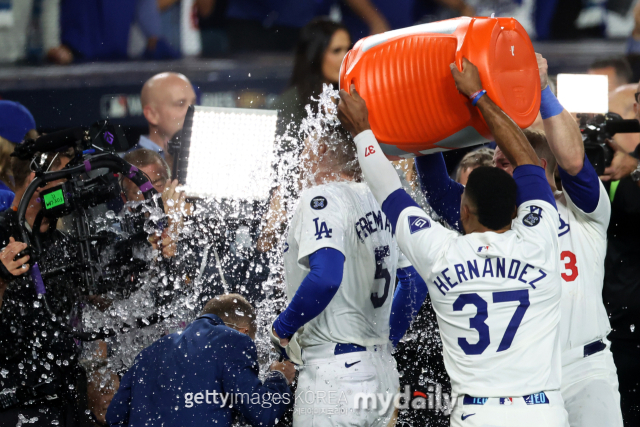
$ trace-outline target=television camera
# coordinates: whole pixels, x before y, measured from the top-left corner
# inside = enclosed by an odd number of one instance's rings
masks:
[[[599,114],[590,118],[586,115],[580,115],[580,129],[582,134],[586,155],[599,176],[603,175],[606,167],[610,166],[613,158],[614,152],[606,141],[618,133],[633,133],[640,132],[640,122],[634,119],[625,120],[618,114],[610,112],[606,114]]]
[[[132,277],[142,268],[133,261],[131,252],[136,243],[145,240],[148,235],[145,230],[162,229],[166,224],[162,200],[145,174],[119,157],[116,152],[126,151],[130,147],[121,128],[102,120],[87,128],[77,127],[49,134],[34,140],[28,140],[17,146],[12,155],[22,160],[32,160],[32,167],[35,171],[35,177],[26,190],[18,206],[18,225],[22,241],[28,245],[26,251],[30,256],[30,274],[36,291],[45,310],[55,319],[56,315],[47,301],[46,282],[52,277],[71,271],[78,272],[82,280],[81,294],[88,296],[101,294],[130,285]],[[75,259],[46,270],[39,264],[43,254],[41,226],[43,218],[49,219],[50,228],[55,229],[58,219],[70,217],[69,237],[75,250]],[[97,207],[111,203],[121,203],[121,190],[118,180],[119,175],[129,178],[140,189],[145,201],[131,212],[125,210],[119,217],[119,227],[97,227]],[[72,157],[69,163],[59,171],[45,171],[36,159],[46,153],[58,153],[62,151],[70,152]],[[59,321],[58,326],[80,340],[89,341],[115,335],[112,330],[81,331]],[[36,216],[32,228],[26,222],[26,212],[31,199],[38,190],[42,207]],[[53,186],[48,184],[59,181]]]

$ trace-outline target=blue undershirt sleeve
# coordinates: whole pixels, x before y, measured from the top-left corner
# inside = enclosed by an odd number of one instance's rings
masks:
[[[417,157],[415,161],[416,168],[421,188],[429,204],[439,216],[443,218],[447,223],[461,233],[463,232],[460,220],[460,201],[465,187],[449,177],[444,159],[441,153],[434,154]]]
[[[597,208],[600,195],[600,187],[599,178],[595,170],[585,155],[583,167],[577,175],[573,176],[568,173],[559,166],[558,167],[562,183],[563,190],[567,192],[572,202],[581,210],[586,213],[592,213]]]
[[[323,248],[309,255],[310,272],[303,280],[285,311],[276,319],[273,326],[278,336],[283,339],[290,339],[298,329],[321,313],[328,305],[337,292],[342,281],[345,256],[339,251],[332,248]]]
[[[556,203],[550,186],[546,178],[544,169],[540,166],[529,164],[517,166],[512,174],[517,186],[517,206],[532,200],[542,200],[547,202],[557,209]]]
[[[412,265],[405,268],[396,270],[399,282],[393,297],[391,314],[389,322],[390,326],[390,338],[395,348],[410,326],[411,323],[419,311],[427,295],[428,291],[426,284],[422,278]]]

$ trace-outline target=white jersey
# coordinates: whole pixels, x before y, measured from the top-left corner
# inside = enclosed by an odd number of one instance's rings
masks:
[[[415,206],[404,209],[397,222],[397,237],[400,248],[427,283],[431,300],[438,319],[443,345],[444,362],[452,383],[453,393],[480,397],[516,397],[544,391],[560,390],[560,350],[558,328],[560,317],[561,284],[559,269],[558,233],[559,221],[556,209],[546,201],[533,200],[521,204],[511,230],[502,233],[486,232],[462,236],[431,220],[423,210]]]
[[[558,232],[560,248],[560,271],[563,283],[561,320],[560,325],[560,342],[563,351],[582,346],[607,336],[611,328],[608,316],[604,306],[602,294],[604,275],[604,261],[606,253],[607,230],[610,218],[611,208],[607,193],[602,183],[599,182],[600,192],[598,204],[593,212],[586,214],[572,202],[567,192],[556,192],[555,197],[560,218],[560,227]]]
[[[338,291],[324,311],[306,324],[299,332],[300,347],[331,343],[350,343],[366,346],[389,343],[389,320],[393,296],[398,255],[398,247],[389,222],[366,184],[351,182],[339,182],[314,187],[303,192],[291,222],[284,250],[284,261],[288,300],[291,301],[302,281],[309,272],[309,255],[322,248],[334,248],[345,256],[343,278]]]

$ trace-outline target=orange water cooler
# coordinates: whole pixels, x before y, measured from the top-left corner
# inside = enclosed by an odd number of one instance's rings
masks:
[[[348,89],[352,83],[367,103],[371,127],[385,154],[392,159],[412,157],[435,152],[481,144],[492,140],[492,135],[478,110],[467,97],[457,91],[449,66],[453,61],[461,70],[462,58],[466,58],[478,67],[483,86],[492,100],[498,105],[522,128],[530,126],[536,118],[540,104],[540,84],[537,63],[533,46],[524,28],[514,18],[473,18],[464,17],[419,25],[375,35],[359,40],[343,61],[340,73],[340,88]]]

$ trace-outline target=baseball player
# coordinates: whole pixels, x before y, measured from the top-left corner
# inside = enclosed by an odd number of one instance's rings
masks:
[[[295,343],[302,351],[302,365],[299,375],[293,422],[293,426],[346,426],[361,425],[386,427],[393,418],[395,407],[390,403],[400,386],[395,360],[391,354],[390,317],[399,252],[390,221],[382,211],[366,184],[357,182],[361,174],[356,157],[355,145],[341,127],[315,141],[308,139],[305,144],[302,169],[310,175],[312,187],[303,192],[289,227],[283,255],[289,305],[274,322],[272,332],[282,347],[292,350],[289,341],[295,333]],[[377,399],[374,403],[366,397]]]
[[[427,283],[440,328],[445,363],[456,399],[451,417],[451,426],[522,427],[534,426],[567,427],[568,421],[560,390],[560,349],[558,331],[561,291],[557,229],[559,225],[556,204],[534,151],[519,128],[492,102],[483,90],[477,68],[464,58],[462,73],[451,63],[451,68],[458,90],[468,96],[472,95],[499,146],[515,166],[514,177],[494,167],[479,167],[470,174],[461,202],[461,221],[467,234],[463,236],[434,222],[404,191],[369,127],[365,103],[352,86],[350,95],[342,89],[338,115],[344,126],[354,134],[363,173],[374,195],[395,229],[400,248]]]
[[[602,297],[604,262],[607,247],[606,238],[611,209],[606,191],[585,154],[581,133],[574,119],[560,104],[548,86],[547,61],[538,54],[542,93],[541,111],[545,132],[526,130],[525,134],[545,169],[546,178],[554,194],[560,218],[559,236],[562,288],[560,334],[562,369],[562,393],[571,427],[623,426],[616,369],[607,336],[611,328]],[[425,194],[438,214],[444,214],[451,225],[459,223],[459,210],[453,208],[459,205],[463,187],[450,181],[440,154],[417,159],[416,164]],[[496,161],[496,166],[508,172],[513,168],[501,154],[497,153],[501,161]],[[557,167],[563,191],[557,191],[554,175]],[[442,188],[450,188],[446,195],[438,197]]]

